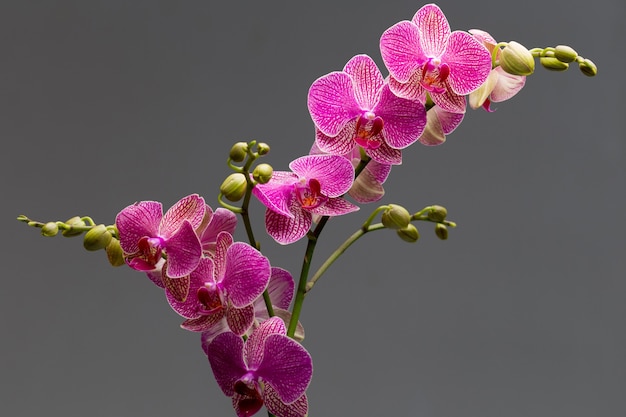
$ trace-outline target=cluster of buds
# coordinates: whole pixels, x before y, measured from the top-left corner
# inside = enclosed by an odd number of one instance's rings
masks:
[[[251,173],[252,177],[250,179],[250,168],[257,158],[267,155],[271,148],[265,143],[252,141],[248,143],[244,142],[239,142],[233,145],[229,153],[228,165],[236,172],[229,175],[223,182],[220,187],[220,202],[222,196],[233,203],[239,201],[257,184],[266,184],[272,178],[273,172],[273,168],[268,163],[262,163],[255,166]],[[232,163],[243,163],[242,167]],[[228,205],[221,203],[227,207]]]
[[[390,205],[380,207],[383,211],[381,217],[381,222],[384,227],[395,230],[398,236],[403,240],[410,243],[416,242],[420,237],[418,229],[412,222],[415,221],[426,221],[435,223],[435,235],[442,240],[448,239],[448,227],[456,227],[455,223],[446,219],[447,215],[447,211],[445,207],[437,205],[429,206],[411,215],[407,209],[397,204],[388,204]]]
[[[559,45],[555,47],[539,48],[532,49],[530,52],[535,56],[538,57],[541,65],[545,68],[552,71],[564,71],[568,69],[570,64],[576,62],[580,71],[585,75],[591,77],[597,75],[597,67],[592,61],[579,55],[573,48],[565,45]]]

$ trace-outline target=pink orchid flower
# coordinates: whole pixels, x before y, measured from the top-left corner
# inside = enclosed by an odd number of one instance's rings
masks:
[[[311,155],[301,157],[291,162],[289,166],[293,172],[281,171],[274,171],[271,179],[268,183],[255,185],[252,193],[266,206],[265,223],[268,234],[280,244],[287,244],[295,242],[306,235],[312,224],[313,215],[326,216],[334,216],[341,215],[358,210],[357,206],[340,197],[351,188],[354,178],[354,169],[350,161],[341,156],[331,155]]]
[[[279,417],[304,417],[308,411],[308,402],[305,392],[311,380],[313,369],[311,356],[299,343],[286,336],[286,327],[282,319],[273,316],[259,325],[245,342],[238,336],[231,332],[225,332],[218,335],[207,347],[208,359],[217,382],[225,395],[232,398],[235,411],[239,417],[248,417],[258,412],[263,405],[273,414]]]
[[[332,72],[314,81],[308,92],[308,107],[316,128],[316,144],[325,153],[339,155],[350,153],[355,147],[361,146],[372,159],[384,164],[401,164],[401,150],[415,142],[421,134],[426,122],[425,108],[421,103],[400,98],[393,94],[373,60],[368,55],[357,55],[346,64],[343,70]]]
[[[487,112],[496,111],[491,108],[491,102],[501,102],[510,99],[520,91],[525,86],[526,77],[507,73],[499,65],[496,68],[492,69],[487,79],[483,85],[469,95],[469,103],[471,108],[476,109],[482,106]],[[498,42],[489,34],[484,31],[476,29],[468,31],[489,50],[491,55]],[[496,60],[500,54],[498,50]]]
[[[134,269],[147,272],[161,269],[170,278],[179,278],[187,275],[196,268],[202,255],[202,247],[195,230],[200,226],[205,213],[206,205],[203,198],[196,194],[192,194],[180,200],[163,215],[162,203],[154,201],[142,201],[129,206],[124,209],[117,215],[115,223],[118,229],[120,238],[120,245],[125,254],[128,265]],[[163,263],[163,255],[167,256],[167,261]]]
[[[445,16],[439,7],[434,4],[428,4],[419,9],[411,21],[401,21],[385,31],[380,40],[380,47],[383,60],[390,73],[389,86],[394,93],[401,97],[426,103],[427,93],[436,104],[448,112],[459,113],[465,112],[465,96],[481,86],[487,78],[491,70],[491,58],[487,49],[467,32],[459,31],[452,32]]]
[[[207,204],[205,216],[202,223],[198,229],[198,233],[202,246],[203,254],[209,256],[213,256],[215,252],[217,237],[220,232],[226,232],[233,235],[237,224],[237,216],[231,211],[224,208],[217,208],[214,212],[212,208]]]

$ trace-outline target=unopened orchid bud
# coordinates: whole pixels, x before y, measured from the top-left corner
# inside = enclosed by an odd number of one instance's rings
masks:
[[[584,75],[589,76],[593,76],[597,75],[597,68],[595,64],[590,60],[588,59],[584,59],[583,61],[579,63],[579,68]]]
[[[110,232],[104,224],[100,224],[93,227],[85,233],[83,244],[84,248],[89,251],[94,251],[98,250],[103,249],[111,242],[112,236]]]
[[[413,224],[409,223],[405,228],[399,229],[396,231],[398,236],[403,240],[407,242],[412,243],[416,242],[419,238],[419,234],[418,230]]]
[[[448,230],[447,228],[444,224],[438,223],[435,228],[435,233],[438,238],[442,240],[446,240],[448,237]]]
[[[440,222],[444,221],[447,215],[447,210],[444,206],[435,205],[430,207],[430,209],[427,214],[428,219],[434,222]]]
[[[256,166],[253,172],[253,176],[254,180],[261,184],[266,184],[271,180],[273,173],[273,169],[271,165],[263,163]]]
[[[564,45],[559,45],[555,47],[554,53],[554,57],[560,61],[565,63],[569,63],[575,61],[578,56],[577,52],[572,48],[568,46]]]
[[[65,223],[66,224],[73,227],[82,227],[86,225],[84,221],[80,218],[80,217],[76,216],[67,220]],[[67,229],[62,231],[62,235],[65,237],[72,237],[77,236],[83,233],[83,231],[81,230]]]
[[[519,43],[511,40],[502,50],[500,56],[499,63],[503,70],[508,73],[514,75],[525,76],[530,75],[534,72],[535,64],[534,58],[529,50]]]
[[[262,142],[257,145],[257,151],[260,156],[268,154],[270,150],[270,146],[266,143],[265,143]]]
[[[554,57],[541,57],[540,60],[541,65],[545,68],[549,70],[556,71],[564,71],[568,69],[569,65],[569,64],[561,61]]]
[[[382,222],[385,227],[392,229],[401,229],[405,228],[409,225],[411,220],[411,216],[409,212],[403,207],[395,204],[389,204],[388,209],[384,211],[381,217]]]
[[[121,248],[119,240],[115,238],[112,238],[108,245],[107,245],[105,249],[109,263],[113,266],[120,266],[125,264],[124,255],[122,248]]]
[[[246,178],[243,173],[233,173],[228,176],[224,181],[220,187],[220,192],[229,200],[234,202],[240,200],[245,194],[247,189],[247,185]]]
[[[59,229],[58,225],[54,222],[49,222],[44,225],[43,225],[41,229],[41,233],[43,236],[50,237],[56,236],[58,233]]]
[[[229,155],[230,159],[235,162],[242,162],[246,157],[248,150],[248,144],[244,142],[237,142],[231,149]]]

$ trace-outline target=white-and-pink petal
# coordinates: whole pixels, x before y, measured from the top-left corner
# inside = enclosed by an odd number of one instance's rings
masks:
[[[323,133],[331,137],[337,135],[347,122],[355,118],[361,112],[355,99],[353,83],[349,75],[344,72],[335,71],[321,77],[314,81],[309,90],[308,95],[308,108],[314,123]]]

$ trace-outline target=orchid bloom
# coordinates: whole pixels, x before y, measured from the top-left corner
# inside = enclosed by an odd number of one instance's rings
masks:
[[[222,232],[217,235],[215,254],[213,258],[207,257],[201,259],[197,267],[190,275],[188,296],[182,301],[166,287],[167,300],[177,313],[186,318],[181,327],[187,330],[200,332],[206,331],[225,317],[230,330],[238,335],[243,335],[254,322],[254,302],[266,289],[270,276],[270,263],[258,250],[243,242],[233,242],[232,236],[226,232]]]
[[[426,122],[425,108],[420,102],[401,99],[391,92],[388,84],[372,59],[366,55],[357,55],[348,62],[342,71],[335,71],[319,78],[311,85],[308,95],[308,107],[316,128],[316,143],[323,152],[336,155],[343,155],[351,152],[356,146],[361,146],[372,159],[384,164],[401,164],[401,150],[415,142],[421,134]]]
[[[427,121],[427,125],[424,131],[420,137],[419,142],[427,146],[434,146],[439,145],[445,142],[446,136],[454,131],[462,121],[464,117],[464,113],[455,113],[449,112],[436,105],[427,111],[428,118]]]
[[[496,111],[491,108],[491,102],[501,102],[510,99],[522,89],[525,84],[526,77],[524,76],[510,74],[504,71],[499,65],[491,70],[489,76],[483,85],[469,95],[469,103],[471,108],[476,109],[482,106],[487,112]],[[476,29],[468,31],[489,50],[491,55],[497,44],[496,40],[488,33],[484,31]],[[496,51],[496,59],[499,59],[500,51]]]
[[[427,93],[431,97],[433,102],[448,112],[465,113],[465,96],[481,86],[487,78],[491,70],[491,58],[487,49],[477,40],[467,32],[459,31],[451,32],[449,24],[441,9],[434,4],[428,4],[418,10],[411,21],[401,21],[385,31],[380,40],[380,47],[383,60],[390,73],[389,86],[394,93],[401,97],[426,103]]]
[[[341,215],[358,210],[357,206],[340,197],[352,187],[354,176],[354,169],[350,161],[341,156],[331,155],[307,155],[299,158],[291,162],[289,166],[293,172],[281,171],[274,171],[271,180],[265,184],[258,184],[253,188],[253,193],[266,207],[265,221],[267,233],[280,244],[287,244],[295,242],[305,236],[312,224],[313,215],[326,216],[334,216]]]
[[[200,226],[205,213],[206,207],[204,199],[196,194],[192,194],[180,200],[163,215],[162,203],[154,201],[142,201],[129,206],[122,210],[116,217],[115,223],[119,232],[120,245],[125,254],[128,265],[133,269],[148,272],[163,268],[163,273],[170,278],[179,278],[187,275],[196,268],[202,255],[202,247],[195,230]],[[167,258],[166,262],[161,261],[164,254]]]
[[[203,255],[212,256],[215,254],[217,235],[223,231],[232,235],[234,232],[236,227],[237,221],[236,215],[230,210],[223,208],[217,208],[214,212],[212,209],[208,204],[206,207],[206,213],[202,223],[198,229],[198,234],[202,245]]]
[[[313,368],[310,355],[299,343],[286,336],[286,326],[280,317],[273,317],[260,324],[245,342],[238,336],[231,332],[225,332],[218,335],[207,347],[208,359],[217,382],[224,394],[232,398],[234,409],[239,417],[248,417],[254,415],[264,404],[270,412],[278,417],[304,417],[308,411],[308,402],[305,392],[311,380]]]

